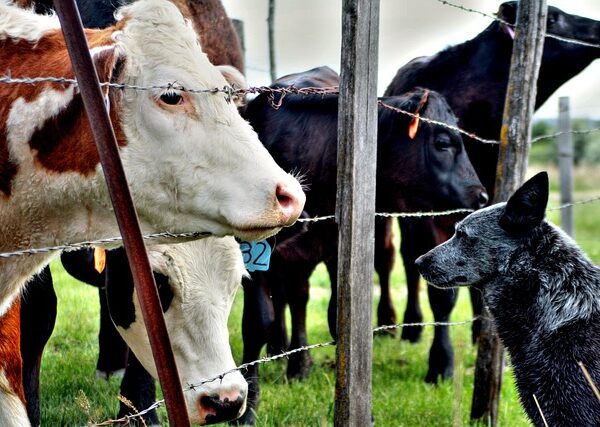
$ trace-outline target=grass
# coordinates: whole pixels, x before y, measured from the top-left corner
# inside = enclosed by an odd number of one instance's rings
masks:
[[[52,264],[59,301],[57,325],[44,355],[42,373],[42,426],[73,426],[106,419],[117,414],[119,379],[106,381],[95,378],[96,346],[99,307],[96,289],[78,283],[64,272],[59,263]],[[373,374],[373,412],[377,426],[469,426],[469,413],[471,404],[474,364],[476,352],[470,341],[470,324],[452,327],[451,333],[455,349],[455,379],[435,386],[424,384],[429,348],[433,334],[432,328],[425,328],[421,342],[412,345],[391,337],[376,337],[374,341]],[[262,401],[257,416],[257,426],[320,426],[332,424],[334,405],[334,373],[335,349],[331,347],[311,352],[315,364],[308,381],[286,381],[284,360],[261,366]],[[325,269],[320,265],[311,279],[311,297],[308,309],[309,343],[330,341],[326,320],[326,309],[330,291]],[[594,261],[600,264],[600,242],[596,239],[600,225],[600,203],[575,206],[576,239]],[[530,425],[520,408],[510,366],[506,370],[500,405],[500,426],[515,427]],[[576,174],[576,200],[600,195],[596,188],[600,173],[592,168]],[[240,361],[242,349],[241,336],[242,293],[237,298],[229,321],[232,347],[236,361]],[[397,260],[392,278],[395,307],[401,319],[406,296],[405,285],[401,263]],[[451,320],[472,318],[468,294],[463,288]],[[422,288],[421,298],[426,320],[433,320],[428,307],[426,289]],[[549,205],[558,206],[558,194],[553,191]],[[551,211],[548,217],[558,224],[559,212]],[[551,169],[552,188],[556,189],[556,171]]]

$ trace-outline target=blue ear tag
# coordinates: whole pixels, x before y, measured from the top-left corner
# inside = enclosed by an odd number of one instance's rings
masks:
[[[259,271],[268,271],[272,249],[267,240],[262,240],[253,242],[241,241],[239,243],[246,269],[250,272]]]

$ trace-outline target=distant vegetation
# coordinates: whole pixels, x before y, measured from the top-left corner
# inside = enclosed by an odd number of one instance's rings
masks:
[[[600,131],[581,134],[573,134],[574,156],[574,162],[576,166],[594,164],[600,163]],[[541,140],[534,143],[531,149],[529,161],[535,164],[539,164],[558,163],[558,138],[554,137]],[[557,120],[536,120],[532,129],[532,139],[541,136],[554,134],[559,132]],[[600,127],[600,120],[582,119],[572,119],[572,129],[575,131],[583,131]]]

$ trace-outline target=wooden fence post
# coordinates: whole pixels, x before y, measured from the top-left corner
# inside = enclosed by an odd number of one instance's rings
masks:
[[[500,150],[496,173],[495,194],[494,203],[506,201],[523,181],[526,173],[531,131],[531,120],[534,110],[537,89],[536,85],[541,59],[545,34],[547,9],[546,0],[520,0],[518,6],[515,35],[500,138]],[[478,340],[479,345],[476,366],[471,419],[484,421],[486,425],[497,426],[499,401],[503,372],[503,346],[494,330],[491,322],[487,320],[491,316],[488,310],[484,308],[481,334]]]
[[[268,16],[267,20],[268,28],[269,58],[270,62],[270,74],[271,82],[275,81],[277,77],[276,65],[275,44],[274,26],[275,14],[275,0],[269,0],[268,7]]]
[[[342,11],[341,73],[338,124],[337,187],[336,216],[339,232],[338,293],[335,408],[334,421],[335,426],[371,426],[372,312],[372,303],[374,243],[375,185],[377,134],[377,67],[379,8],[379,0],[343,0]]]
[[[561,204],[570,204],[573,200],[573,140],[571,132],[571,124],[569,108],[569,97],[559,97],[559,130],[561,133],[558,138],[558,147],[560,179]],[[573,206],[568,206],[561,210],[561,227],[569,236],[574,237]]]

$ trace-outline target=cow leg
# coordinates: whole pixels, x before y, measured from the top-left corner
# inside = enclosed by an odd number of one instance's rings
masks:
[[[262,348],[267,342],[269,338],[269,331],[274,321],[273,305],[270,297],[266,279],[262,273],[255,273],[252,279],[243,279],[244,299],[244,306],[242,322],[242,335],[244,347],[243,354],[243,363],[247,363],[258,359]],[[247,408],[244,414],[238,419],[232,422],[233,424],[250,425],[255,425],[255,414],[259,404],[260,398],[259,371],[258,365],[254,365],[247,368],[243,374],[248,384]]]
[[[285,312],[287,300],[285,292],[285,285],[279,280],[268,280],[268,287],[271,297],[272,306],[273,306],[274,319],[269,329],[267,348],[267,353],[270,355],[280,354],[288,349],[289,344],[286,326]]]
[[[20,298],[16,298],[12,304],[8,309],[0,318],[0,385],[0,425],[20,427],[29,425],[29,421],[27,412],[24,392],[22,371],[23,365],[20,348]]]
[[[377,311],[377,318],[378,326],[396,324],[396,315],[391,296],[390,289],[390,276],[395,260],[395,248],[393,243],[392,220],[389,218],[376,218],[375,223],[375,269],[378,275],[379,279],[381,293]],[[391,330],[387,334],[394,336],[396,331]]]
[[[478,288],[473,286],[469,288],[474,318],[478,318],[472,322],[472,342],[474,345],[477,341],[481,332],[481,321],[478,317],[482,315],[483,310],[483,306],[482,291]]]
[[[100,304],[100,326],[98,339],[99,345],[99,353],[96,368],[96,374],[99,378],[108,379],[111,375],[121,376],[124,374],[128,365],[128,358],[129,348],[115,327],[110,315],[106,293],[106,289],[103,285],[98,291]]]
[[[309,284],[308,279],[300,282],[296,282],[288,288],[289,300],[292,324],[292,337],[289,349],[299,348],[307,345],[306,318],[306,312],[309,296]],[[308,351],[304,351],[290,355],[288,360],[287,375],[288,379],[304,379],[308,377],[312,364],[312,360]]]
[[[100,316],[99,345],[99,353],[97,363],[96,372],[97,376],[105,379],[115,374],[122,374],[127,364],[128,347],[118,333],[110,317],[107,303],[105,287],[105,273],[96,271],[94,267],[94,250],[89,248],[75,251],[65,252],[61,253],[61,261],[63,266],[67,272],[78,280],[93,286],[99,288]]]
[[[423,238],[431,234],[427,227],[419,224],[422,220],[412,219],[404,219],[400,218],[399,223],[401,231],[401,253],[403,260],[406,278],[407,288],[407,304],[404,316],[403,323],[418,323],[422,322],[423,318],[419,300],[419,287],[420,275],[414,263],[419,256],[427,252],[427,248],[431,249],[435,245],[423,245]],[[412,326],[402,328],[401,339],[414,343],[420,340],[422,331],[422,326]],[[427,240],[433,240],[430,235]],[[420,230],[425,236],[419,234]]]
[[[23,362],[23,385],[27,406],[27,414],[33,427],[41,425],[40,400],[40,370],[43,351],[51,335],[55,324],[57,311],[57,300],[53,285],[50,269],[47,265],[43,271],[34,277],[29,283],[26,291],[21,298],[21,310],[20,314],[21,328],[21,354]]]
[[[129,351],[128,362],[120,387],[120,394],[132,404],[133,408],[130,407],[121,402],[117,418],[143,410],[151,406],[156,401],[156,387],[154,378],[150,375],[140,363],[134,353]],[[159,426],[160,424],[156,411],[154,409],[143,415],[145,425],[149,426]],[[135,426],[144,424],[137,420],[133,420],[129,423]]]
[[[449,326],[435,326],[434,335],[434,339],[430,350],[429,361],[429,368],[426,376],[425,381],[429,383],[436,383],[439,376],[443,379],[450,379],[453,374],[454,353],[449,333]],[[434,316],[435,322],[448,322],[451,312],[455,305],[458,293],[456,289],[439,289],[428,285],[428,294],[430,303]]]

